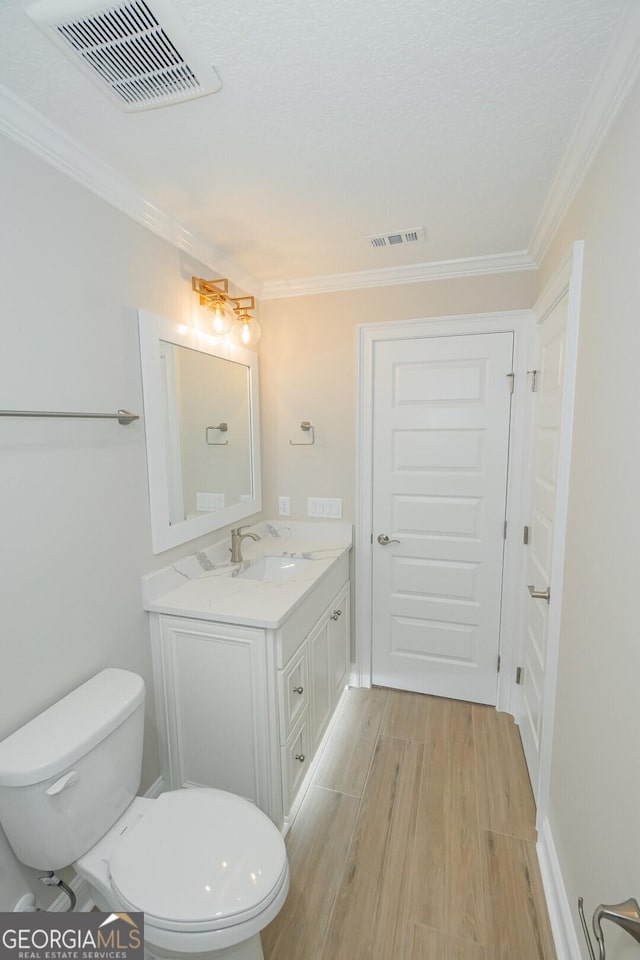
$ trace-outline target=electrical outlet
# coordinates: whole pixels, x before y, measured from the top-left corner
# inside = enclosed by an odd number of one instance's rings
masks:
[[[282,496],[279,499],[279,516],[290,516],[290,497]]]

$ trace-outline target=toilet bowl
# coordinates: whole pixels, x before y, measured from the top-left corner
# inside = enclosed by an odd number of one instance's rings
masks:
[[[145,952],[151,958],[209,958],[213,960],[263,960],[260,931],[279,913],[288,893],[289,873],[285,844],[276,826],[252,802],[221,790],[192,788],[163,793],[156,799],[136,797],[140,779],[145,684],[135,673],[107,668],[0,743],[0,821],[17,857],[29,866],[54,870],[70,864],[90,884],[96,905],[103,911],[144,912]]]
[[[191,788],[162,794],[156,801],[137,797],[116,824],[83,856],[74,863],[74,868],[90,885],[99,909],[144,913],[145,945],[149,954],[161,958],[204,954],[219,959],[252,960],[263,957],[258,933],[279,913],[288,893],[289,875],[285,844],[271,821],[250,802],[220,790]]]

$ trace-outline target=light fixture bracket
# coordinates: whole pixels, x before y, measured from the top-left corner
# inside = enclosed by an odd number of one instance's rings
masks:
[[[192,290],[199,295],[200,305],[206,308],[221,301],[229,304],[236,314],[245,314],[251,310],[255,310],[255,296],[248,296],[234,297],[228,294],[228,279],[222,278],[211,280],[206,280],[202,278],[192,277]]]

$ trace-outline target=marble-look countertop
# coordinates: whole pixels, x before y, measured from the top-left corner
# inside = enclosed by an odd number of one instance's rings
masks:
[[[252,525],[249,529],[261,537],[257,542],[249,538],[242,540],[243,563],[233,564],[228,560],[229,540],[218,541],[202,552],[185,558],[168,567],[142,577],[143,607],[150,612],[199,618],[273,629],[279,627],[335,563],[351,549],[352,530],[350,525],[327,523],[304,523],[272,521]],[[240,578],[236,575],[264,556],[283,556],[313,560],[284,583]]]

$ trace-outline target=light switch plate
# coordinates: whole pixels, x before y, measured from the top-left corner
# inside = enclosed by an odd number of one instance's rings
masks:
[[[327,519],[342,519],[342,498],[308,498],[308,517]]]

